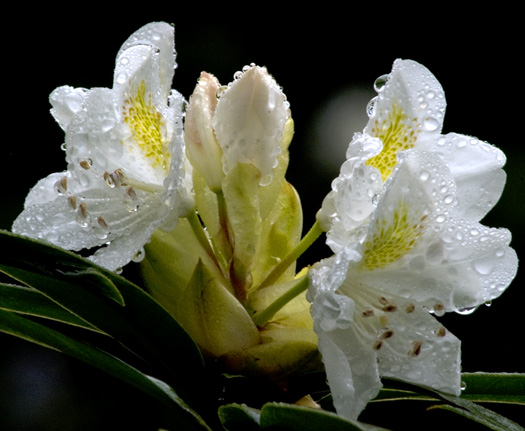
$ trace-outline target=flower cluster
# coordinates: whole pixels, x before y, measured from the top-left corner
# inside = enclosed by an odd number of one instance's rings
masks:
[[[377,95],[368,107],[370,119],[362,133],[356,133],[348,148],[347,158],[322,205],[313,229],[302,239],[302,210],[298,194],[285,177],[294,125],[286,96],[266,69],[252,64],[243,68],[228,85],[221,85],[215,76],[204,71],[188,101],[170,86],[175,68],[173,26],[154,22],[138,30],[124,43],[117,56],[112,89],[59,87],[51,94],[52,114],[64,131],[67,170],[41,179],[27,196],[24,210],[13,224],[13,231],[75,251],[86,250],[91,261],[115,271],[132,261],[139,261],[145,287],[182,325],[209,358],[219,359],[226,369],[281,381],[293,373],[319,368],[321,355],[337,413],[354,420],[381,388],[380,376],[392,377],[456,395],[460,388],[460,342],[435,319],[446,312],[470,310],[501,295],[516,274],[517,259],[507,230],[486,227],[479,222],[496,203],[505,185],[504,154],[493,146],[468,136],[441,133],[445,106],[444,92],[430,71],[414,61],[396,60],[391,73],[376,80]],[[323,230],[334,255],[302,270],[296,269],[296,259]]]

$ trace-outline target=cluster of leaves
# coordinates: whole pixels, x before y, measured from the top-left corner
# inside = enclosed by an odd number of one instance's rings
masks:
[[[98,368],[128,383],[154,398],[166,408],[166,429],[243,431],[260,430],[309,430],[356,431],[384,429],[344,419],[333,413],[327,386],[306,382],[304,393],[314,396],[317,407],[287,403],[280,399],[260,399],[253,406],[247,401],[232,401],[218,396],[218,388],[226,379],[204,361],[197,346],[172,316],[138,285],[115,273],[99,267],[78,255],[38,241],[2,231],[0,235],[0,271],[6,275],[6,282],[0,282],[0,331],[64,353]],[[429,403],[430,407],[448,410],[494,430],[516,431],[525,429],[516,423],[482,406],[477,402],[502,403],[525,406],[525,374],[491,374],[475,373],[462,376],[468,387],[460,397],[452,397],[400,382],[389,381],[374,402],[419,400]],[[230,375],[230,381],[244,378]]]

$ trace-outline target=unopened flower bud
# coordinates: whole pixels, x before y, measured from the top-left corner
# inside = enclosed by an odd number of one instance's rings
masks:
[[[212,125],[212,120],[217,103],[217,93],[220,85],[217,79],[212,75],[205,72],[202,72],[197,85],[192,95],[186,112],[185,125],[185,139],[187,155],[190,160],[192,165],[204,178],[209,188],[213,191],[218,191],[221,187],[221,182],[224,175],[222,167],[222,151],[217,141]]]
[[[223,167],[226,175],[239,163],[248,163],[254,165],[261,173],[261,186],[271,182],[273,169],[278,165],[278,156],[281,152],[281,144],[286,122],[290,115],[288,103],[284,94],[274,79],[270,76],[265,68],[257,66],[250,66],[245,68],[228,87],[220,97],[213,120],[213,124],[217,140],[223,151]]]

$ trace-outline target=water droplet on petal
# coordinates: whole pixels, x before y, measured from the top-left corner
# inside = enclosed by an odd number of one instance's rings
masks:
[[[422,171],[420,174],[419,179],[424,182],[426,182],[430,177],[430,173],[426,171]]]
[[[370,117],[374,114],[375,110],[375,104],[377,100],[377,97],[373,97],[368,103],[366,107],[366,112],[369,117]]]
[[[132,261],[137,263],[142,261],[143,260],[145,256],[145,252],[144,248],[139,249],[132,258]]]
[[[374,83],[374,90],[379,93],[380,92],[383,90],[389,78],[389,74],[384,74],[377,78]]]
[[[423,123],[425,130],[429,131],[433,131],[437,130],[439,126],[439,122],[434,118],[430,117],[426,117]]]
[[[462,315],[469,315],[473,313],[477,310],[478,307],[467,307],[465,308],[464,308],[456,310],[456,313]]]

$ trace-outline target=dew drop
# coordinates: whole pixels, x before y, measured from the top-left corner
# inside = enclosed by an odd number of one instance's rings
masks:
[[[430,173],[426,171],[422,171],[419,177],[421,181],[426,182],[430,177]]]
[[[437,130],[439,126],[439,122],[434,118],[430,117],[425,118],[425,119],[423,124],[425,129],[428,131],[433,131]]]
[[[379,93],[380,92],[382,91],[387,83],[389,78],[389,74],[384,74],[377,78],[374,83],[374,90]]]
[[[375,106],[377,99],[377,97],[373,97],[368,103],[366,107],[366,112],[368,116],[369,117],[373,116],[373,115],[375,112]]]
[[[462,381],[461,380],[460,386],[460,390],[462,391],[466,390],[467,386],[466,382]]]
[[[145,256],[145,252],[144,248],[139,249],[132,258],[132,261],[137,263],[142,261],[143,260]]]
[[[126,82],[127,78],[126,74],[122,73],[120,73],[116,78],[116,82],[119,84],[124,84]]]
[[[467,307],[465,308],[464,308],[456,310],[456,313],[462,315],[469,315],[473,313],[477,310],[477,307]]]

